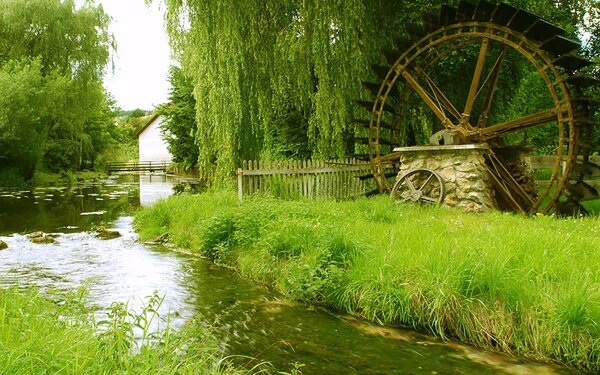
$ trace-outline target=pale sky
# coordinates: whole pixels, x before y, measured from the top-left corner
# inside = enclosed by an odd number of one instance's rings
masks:
[[[114,72],[109,70],[105,75],[105,87],[115,98],[118,106],[124,110],[130,110],[138,108],[149,110],[167,101],[169,86],[167,75],[170,64],[170,52],[167,38],[163,25],[163,17],[157,1],[150,7],[146,6],[143,0],[96,0],[96,4],[102,4],[105,12],[113,18],[109,31],[114,35],[117,45],[117,53],[113,56],[114,66]],[[83,0],[78,0],[77,3],[83,3]]]

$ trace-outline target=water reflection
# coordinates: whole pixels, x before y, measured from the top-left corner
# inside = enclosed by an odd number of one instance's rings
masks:
[[[480,374],[568,374],[576,371],[518,360],[452,343],[446,343],[411,331],[384,328],[347,316],[339,316],[300,305],[293,304],[229,270],[218,267],[207,261],[160,247],[150,247],[139,243],[131,225],[131,214],[140,204],[144,205],[168,195],[175,179],[165,176],[114,176],[104,182],[79,186],[72,189],[60,188],[43,189],[27,192],[0,191],[0,238],[10,247],[0,252],[0,286],[36,286],[45,290],[54,289],[71,290],[84,284],[89,286],[91,302],[102,311],[114,301],[128,302],[129,306],[138,311],[145,297],[156,291],[166,296],[161,313],[171,312],[176,326],[199,314],[207,322],[214,325],[226,355],[243,355],[255,357],[255,362],[240,358],[239,363],[251,367],[259,361],[268,361],[280,369],[287,369],[293,361],[304,363],[305,374],[343,374],[350,373],[373,374]],[[33,244],[23,233],[35,230],[59,232],[56,244]],[[99,240],[90,229],[99,224],[118,230],[122,236],[111,240]]]
[[[74,232],[91,229],[96,226],[112,222],[125,213],[133,213],[139,204],[139,184],[133,176],[114,176],[105,180],[76,185],[68,188],[63,186],[57,187],[42,187],[27,191],[14,191],[0,188],[0,235],[6,235],[14,233],[26,233],[35,231],[54,232]]]
[[[139,176],[140,206],[148,206],[161,199],[163,199],[173,194],[173,183],[180,180],[173,176],[164,174],[140,174]]]

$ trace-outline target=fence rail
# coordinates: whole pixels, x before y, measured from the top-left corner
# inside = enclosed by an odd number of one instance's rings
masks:
[[[107,162],[107,168],[109,173],[116,172],[128,172],[147,171],[152,172],[165,171],[170,163],[165,161],[138,161],[136,162]]]
[[[238,198],[241,202],[244,196],[250,196],[257,193],[270,193],[276,196],[285,198],[298,197],[329,199],[338,199],[364,195],[367,187],[367,183],[359,177],[371,173],[371,163],[360,162],[353,159],[342,160],[318,161],[308,160],[244,161],[242,167],[237,170],[238,182]]]
[[[372,175],[371,163],[349,159],[347,160],[315,161],[309,160],[249,161],[243,161],[242,168],[237,169],[238,193],[238,198],[241,202],[244,196],[249,196],[259,193],[269,193],[282,198],[295,198],[299,197],[327,199],[344,199],[363,195],[374,186],[370,186],[368,180],[360,177]],[[552,169],[554,166],[555,156],[530,156],[530,162],[533,169]],[[600,157],[591,157],[590,161],[600,166]],[[593,177],[600,176],[600,168],[592,173]],[[600,186],[597,180],[589,183]],[[541,184],[546,181],[537,181]]]
[[[553,169],[556,157],[552,156],[545,156],[529,156],[529,161],[533,169]],[[589,161],[597,165],[600,165],[600,156],[589,156]],[[591,177],[595,177],[600,176],[600,168],[594,168],[589,171]]]

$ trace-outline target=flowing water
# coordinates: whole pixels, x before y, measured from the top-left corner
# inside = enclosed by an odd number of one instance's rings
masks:
[[[500,354],[482,351],[463,345],[439,340],[413,331],[381,327],[349,316],[334,314],[287,301],[280,296],[208,261],[193,256],[138,242],[131,225],[133,212],[139,207],[171,194],[178,179],[162,175],[127,175],[72,187],[37,188],[29,191],[16,191],[0,188],[0,239],[8,244],[8,249],[0,251],[0,286],[37,286],[41,291],[70,290],[86,285],[90,292],[90,301],[102,311],[114,301],[126,302],[134,310],[141,308],[145,297],[156,291],[165,296],[162,314],[171,313],[175,327],[195,316],[199,316],[214,327],[226,355],[238,356],[237,363],[251,367],[262,361],[270,362],[276,369],[289,370],[293,362],[303,363],[303,374],[575,374],[574,370],[512,358]],[[50,233],[57,238],[55,243],[35,244],[25,235],[35,231]],[[117,229],[123,236],[110,240],[100,240],[94,233],[99,228]]]

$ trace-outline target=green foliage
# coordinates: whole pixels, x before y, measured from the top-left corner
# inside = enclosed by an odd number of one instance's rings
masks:
[[[136,109],[125,111],[124,110],[120,111],[119,116],[127,119],[138,118],[150,115],[153,112],[139,108],[136,108]]]
[[[114,124],[113,103],[108,99],[102,86],[103,70],[108,61],[112,40],[107,31],[109,19],[102,9],[88,2],[77,10],[73,1],[47,0],[11,0],[0,2],[0,79],[2,90],[0,102],[0,169],[17,166],[26,179],[30,179],[37,167],[42,167],[53,171],[66,170],[79,170],[94,166],[95,157],[111,144],[109,129]]]
[[[155,113],[165,116],[165,120],[162,124],[162,134],[168,145],[169,150],[173,156],[173,160],[178,163],[185,170],[190,170],[197,164],[198,158],[198,147],[195,142],[197,128],[195,116],[195,106],[196,102],[193,93],[193,86],[190,78],[184,75],[183,70],[173,65],[170,70],[169,77],[171,85],[171,89],[169,97],[169,102],[158,107]]]
[[[181,64],[183,74],[190,78],[194,88],[197,130],[195,134],[200,172],[203,178],[218,186],[230,181],[234,171],[242,160],[265,158],[311,158],[320,159],[343,158],[355,152],[354,137],[365,137],[353,123],[354,118],[365,118],[367,114],[355,104],[356,100],[370,98],[359,82],[376,80],[370,68],[372,64],[386,64],[379,50],[394,46],[393,40],[408,22],[419,22],[424,11],[445,3],[456,5],[459,1],[418,1],[406,2],[373,0],[331,1],[272,0],[260,2],[248,0],[233,3],[214,0],[197,2],[173,0],[163,0],[173,52]],[[587,46],[590,56],[597,56],[599,6],[594,0],[534,1],[514,0],[509,3],[540,15],[567,30],[568,37],[577,39],[579,30],[590,31],[592,36]],[[478,50],[474,49],[473,59],[459,59],[439,70],[439,81],[451,97],[465,98],[469,80],[456,80],[456,76],[471,76]],[[500,102],[510,103],[514,92],[520,90],[526,99],[538,89],[520,81],[520,68],[529,62],[517,61],[515,70],[506,69],[508,73],[496,95]],[[423,142],[434,129],[436,121],[428,108],[411,106],[412,133],[406,135],[414,142]],[[538,134],[534,142],[547,141],[550,135]],[[455,82],[457,87],[447,88],[446,82]]]
[[[126,373],[131,374],[199,374],[227,374],[240,373],[218,358],[219,350],[218,343],[208,328],[203,326],[199,320],[193,320],[181,330],[175,331],[170,325],[168,318],[160,316],[157,312],[165,297],[155,294],[149,296],[139,312],[132,311],[125,303],[114,303],[108,308],[106,319],[96,322],[92,311],[86,307],[86,289],[67,295],[42,296],[33,290],[18,291],[13,289],[0,289],[0,366],[5,374],[33,373],[90,374]],[[152,331],[153,323],[160,319],[165,320],[161,331]]]
[[[214,217],[210,220],[202,237],[201,240],[200,250],[201,254],[216,261],[225,262],[229,259],[231,254],[229,250],[235,246],[234,241],[234,235],[236,231],[236,224],[231,214],[222,214]]]
[[[138,142],[135,132],[147,123],[152,118],[151,111],[147,111],[140,109],[128,111],[121,111],[115,125],[111,123],[103,123],[108,126],[100,126],[98,129],[102,134],[97,138],[93,132],[91,138],[93,142],[98,142],[98,140],[105,140],[108,142],[100,143],[101,151],[97,156],[98,164],[104,164],[110,161],[124,161],[122,162],[137,160],[139,151]],[[110,112],[113,117],[115,112]]]
[[[42,66],[39,59],[33,61],[25,59],[20,61],[15,60],[8,62],[0,67],[0,167],[11,167],[18,168],[22,176],[27,179],[31,178],[43,155],[47,129],[45,125],[47,118],[41,117],[38,108],[48,109],[50,103],[43,94],[46,86],[41,75]]]
[[[593,371],[599,371],[600,329],[600,256],[599,218],[559,219],[549,216],[524,217],[498,212],[479,215],[468,215],[441,207],[428,207],[392,204],[387,197],[364,198],[349,202],[297,201],[257,198],[237,203],[234,193],[220,193],[173,197],[142,210],[136,215],[135,224],[143,240],[168,232],[170,240],[190,251],[210,256],[215,261],[237,269],[242,274],[272,286],[292,298],[326,306],[359,315],[382,324],[410,326],[486,348],[557,361]],[[156,225],[166,221],[170,223],[166,228]]]
[[[26,182],[18,168],[13,167],[11,168],[5,168],[0,171],[0,186],[5,187],[22,187],[26,186]]]

